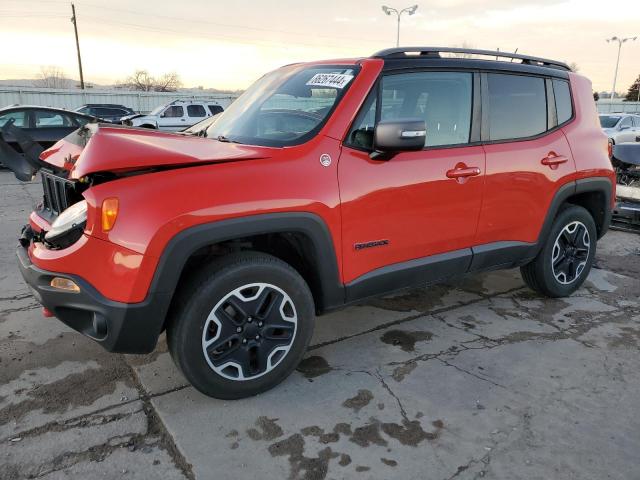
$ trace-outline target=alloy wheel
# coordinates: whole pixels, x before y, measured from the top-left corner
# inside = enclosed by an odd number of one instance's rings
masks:
[[[202,337],[202,347],[205,358],[210,367],[218,374],[230,380],[245,381],[260,377],[274,369],[286,356],[294,342],[297,326],[297,315],[294,303],[286,292],[274,285],[263,283],[253,283],[238,288],[225,295],[212,309],[206,320]]]
[[[558,282],[564,285],[571,284],[579,278],[584,269],[587,264],[591,247],[589,233],[586,227],[582,222],[574,221],[565,226],[556,238],[553,248],[551,262],[553,275]]]

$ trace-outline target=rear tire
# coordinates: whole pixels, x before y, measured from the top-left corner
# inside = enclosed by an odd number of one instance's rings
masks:
[[[169,316],[167,339],[170,353],[181,371],[193,386],[205,395],[222,399],[237,399],[255,395],[272,388],[286,378],[297,366],[304,354],[312,336],[315,319],[313,298],[306,283],[297,271],[284,262],[270,255],[254,252],[242,252],[224,257],[205,267],[180,289]]]
[[[597,233],[595,223],[591,215],[585,208],[573,204],[560,211],[553,223],[551,230],[542,248],[534,260],[530,263],[521,267],[521,274],[524,281],[531,289],[548,297],[556,298],[568,296],[578,289],[587,277],[592,266],[596,250]]]

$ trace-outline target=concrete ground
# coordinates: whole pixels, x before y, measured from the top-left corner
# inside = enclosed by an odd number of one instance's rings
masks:
[[[145,356],[112,355],[54,319],[45,319],[19,276],[14,258],[17,235],[33,205],[41,196],[39,184],[22,185],[4,170],[0,176],[0,478],[92,479],[96,478],[231,479],[255,477],[263,479],[387,479],[457,479],[486,478],[567,479],[640,478],[640,420],[637,413],[640,394],[640,236],[611,231],[598,246],[597,263],[584,287],[569,299],[543,299],[525,288],[517,270],[483,274],[446,285],[415,289],[319,318],[311,349],[296,373],[274,390],[241,402],[209,399],[189,387],[170,361],[163,338],[153,354]]]

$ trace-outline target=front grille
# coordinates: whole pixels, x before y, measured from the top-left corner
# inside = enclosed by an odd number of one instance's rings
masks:
[[[75,202],[75,182],[55,175],[41,169],[40,174],[42,179],[44,194],[43,210],[48,216],[55,217]]]

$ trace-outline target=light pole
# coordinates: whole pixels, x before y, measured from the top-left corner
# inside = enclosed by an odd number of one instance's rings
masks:
[[[399,47],[399,42],[400,28],[401,14],[406,13],[409,15],[414,15],[419,5],[415,5],[399,10],[383,5],[382,9],[385,14],[390,16],[393,13],[397,15],[397,39],[396,46]]]
[[[630,37],[620,38],[615,36],[606,40],[608,42],[618,42],[619,47],[618,50],[617,58],[614,76],[612,93],[610,99],[612,103],[613,101],[615,93],[619,63],[622,44],[628,41],[635,41],[638,37]]]

